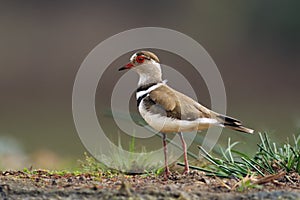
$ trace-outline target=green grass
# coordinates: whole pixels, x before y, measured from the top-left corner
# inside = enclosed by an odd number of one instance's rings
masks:
[[[214,152],[220,152],[218,156],[215,156],[207,152],[203,148],[199,146],[200,152],[204,158],[208,161],[205,166],[201,167],[195,166],[190,166],[191,169],[203,171],[207,176],[214,176],[222,178],[232,178],[238,181],[237,185],[232,187],[239,191],[243,191],[249,188],[256,188],[261,186],[259,184],[267,182],[272,179],[284,176],[288,178],[288,174],[296,172],[296,173],[300,174],[300,134],[297,138],[295,135],[291,141],[288,139],[283,145],[279,145],[274,142],[272,142],[266,133],[259,133],[260,142],[257,146],[257,151],[252,157],[243,152],[236,150],[237,145],[239,145],[239,142],[232,142],[230,138],[228,140],[227,148],[220,148],[220,150]],[[85,159],[81,161],[79,170],[73,173],[89,173],[98,176],[104,175],[109,176],[113,176],[120,173],[131,174],[143,173],[144,174],[158,174],[162,173],[164,169],[157,166],[157,163],[152,162],[150,157],[146,156],[141,153],[136,154],[135,140],[134,136],[128,145],[129,153],[128,157],[124,157],[122,146],[119,144],[117,152],[112,152],[105,164],[100,163],[94,158],[85,153]],[[65,171],[54,171],[48,173],[58,173],[62,174],[71,172]],[[29,170],[25,169],[23,170],[26,172]],[[111,168],[106,167],[111,165]],[[179,165],[183,165],[181,162]]]
[[[259,176],[264,177],[270,175],[274,175],[284,171],[284,172],[288,173],[292,172],[296,172],[300,174],[300,135],[296,138],[294,135],[292,143],[288,140],[284,145],[279,147],[276,143],[272,142],[271,141],[266,133],[263,134],[259,133],[260,139],[260,144],[258,144],[258,150],[254,156],[249,156],[242,152],[234,149],[238,142],[231,143],[229,138],[228,143],[226,150],[221,148],[221,158],[216,157],[207,152],[203,148],[199,146],[200,151],[206,160],[210,163],[208,166],[201,168],[202,167],[191,166],[191,168],[205,172],[208,176],[215,176],[229,178],[233,178],[242,179],[248,176]]]
[[[141,152],[137,152],[136,149],[135,139],[133,136],[129,143],[128,148],[128,152],[123,148],[119,139],[119,143],[117,148],[113,148],[114,150],[108,155],[103,155],[98,156],[103,163],[98,162],[94,157],[90,156],[85,152],[85,160],[79,161],[81,166],[82,170],[86,172],[97,172],[101,171],[107,173],[113,173],[115,174],[120,172],[126,174],[146,174],[152,173],[157,174],[161,172],[161,168],[159,168],[159,163],[154,161],[156,160],[154,156],[154,152],[148,152],[143,148]]]
[[[257,146],[257,151],[252,157],[235,149],[239,142],[232,142],[230,138],[228,140],[227,148],[220,148],[220,154],[218,158],[199,146],[200,152],[209,164],[203,167],[194,166],[190,166],[191,169],[203,171],[208,176],[213,176],[217,179],[224,178],[235,179],[236,181],[231,185],[227,185],[221,180],[220,180],[229,190],[244,191],[253,188],[262,188],[261,184],[270,182],[284,176],[289,180],[289,173],[296,173],[300,174],[300,135],[293,137],[292,142],[288,139],[283,145],[279,145],[271,141],[266,133],[259,133],[260,142]],[[134,174],[138,172],[144,173],[146,175],[153,174],[157,175],[163,172],[164,168],[158,168],[155,163],[151,163],[150,158],[139,153],[138,157],[133,154],[136,150],[134,136],[129,144],[128,148],[130,153],[128,157],[124,158],[122,152],[112,152],[111,161],[114,165],[111,169],[99,162],[94,158],[86,153],[84,154],[85,158],[83,161],[79,161],[80,165],[80,169],[75,171],[59,170],[35,170],[24,168],[22,172],[32,175],[57,175],[62,176],[79,175],[87,173],[93,176],[95,180],[101,180],[103,176],[108,177],[113,177],[121,173],[130,174]],[[119,149],[123,150],[122,146],[119,143]],[[179,165],[183,165],[181,162]]]
[[[42,174],[47,175],[55,175],[62,176],[71,175],[75,176],[80,175],[84,173],[82,170],[56,170],[38,169],[33,169],[23,168],[23,170],[22,170],[25,174],[34,175]],[[96,176],[96,177],[101,175],[98,170],[98,173],[90,173],[91,175]]]
[[[97,161],[94,157],[91,156],[90,157],[86,151],[84,154],[84,160],[80,160],[78,161],[80,165],[80,169],[82,172],[95,173],[99,173],[104,172],[109,173],[112,171],[109,169],[103,164]]]

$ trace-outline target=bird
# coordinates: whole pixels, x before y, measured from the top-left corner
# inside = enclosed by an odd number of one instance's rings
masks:
[[[228,127],[227,128],[242,132],[252,134],[254,130],[243,126],[240,120],[215,112],[207,108],[191,98],[167,85],[167,82],[162,80],[162,72],[159,58],[153,53],[144,49],[133,54],[127,64],[118,69],[119,71],[128,70],[134,70],[139,76],[136,92],[136,97],[138,110],[143,119],[155,130],[162,134],[164,154],[164,173],[167,178],[170,174],[170,170],[168,166],[167,149],[167,133],[178,133],[182,144],[184,160],[184,174],[189,174],[189,165],[187,155],[187,148],[186,143],[183,137],[183,132],[198,131],[205,130],[212,126]]]

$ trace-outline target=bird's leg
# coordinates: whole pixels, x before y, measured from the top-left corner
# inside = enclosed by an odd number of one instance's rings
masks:
[[[168,166],[167,151],[167,144],[166,137],[167,137],[165,133],[162,133],[163,137],[163,146],[164,150],[165,164],[165,175],[166,179],[167,177],[170,173],[169,167]]]
[[[184,164],[185,162],[184,174],[190,173],[189,172],[189,166],[187,156],[187,149],[185,140],[184,140],[182,132],[177,133],[179,134],[182,144],[182,146],[184,154]]]

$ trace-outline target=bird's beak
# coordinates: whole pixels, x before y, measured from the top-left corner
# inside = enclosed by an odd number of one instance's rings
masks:
[[[119,71],[120,71],[132,68],[134,65],[130,62],[124,66],[120,68],[119,67]]]

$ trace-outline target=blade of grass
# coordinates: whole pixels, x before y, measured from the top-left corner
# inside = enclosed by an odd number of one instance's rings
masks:
[[[243,157],[240,158],[244,161],[250,166],[257,171],[260,175],[265,176],[264,173],[259,170],[256,166],[251,163],[252,162]]]

